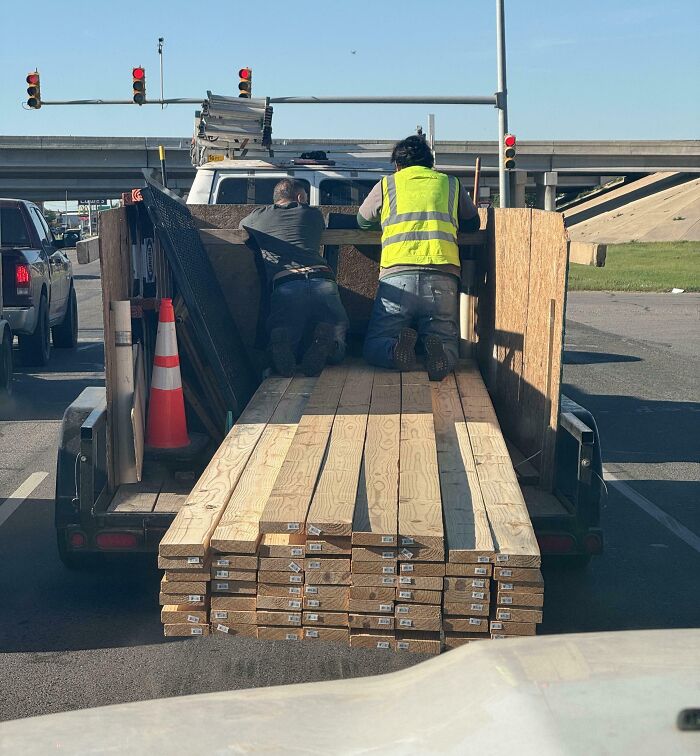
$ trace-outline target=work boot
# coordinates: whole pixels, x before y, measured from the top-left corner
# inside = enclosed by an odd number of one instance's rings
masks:
[[[302,357],[301,366],[302,371],[308,376],[315,376],[319,375],[325,366],[329,357],[334,349],[334,328],[331,324],[325,323],[318,323],[315,328],[312,341],[310,345]]]
[[[406,371],[413,368],[416,360],[415,353],[415,347],[417,339],[417,333],[414,329],[408,328],[404,328],[400,332],[393,351],[393,360],[394,366],[397,370]]]
[[[275,328],[270,332],[269,346],[272,362],[277,373],[286,377],[293,377],[296,366],[296,359],[290,345],[288,331],[284,328]]]
[[[424,337],[423,342],[426,354],[426,367],[430,381],[442,381],[447,375],[449,371],[448,360],[442,341],[435,334]]]

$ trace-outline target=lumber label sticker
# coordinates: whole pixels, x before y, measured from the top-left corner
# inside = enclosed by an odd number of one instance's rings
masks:
[[[187,615],[187,621],[194,624],[199,624],[200,620],[199,617],[192,615]]]
[[[384,617],[379,617],[377,621],[378,625],[390,625],[391,621],[390,618]]]
[[[477,579],[472,581],[472,587],[479,588],[484,588],[487,581],[483,580]]]
[[[402,584],[408,584],[408,585],[412,584],[413,579],[411,577],[401,576],[398,581]]]
[[[295,574],[291,574],[289,578],[290,583],[301,583],[303,580],[303,575]]]
[[[300,595],[301,593],[301,588],[296,586],[291,586],[293,587],[289,587],[288,592],[291,595]]]
[[[310,621],[318,621],[318,614],[314,613],[308,613],[307,615],[307,619]]]
[[[472,598],[474,599],[478,599],[482,600],[486,597],[484,592],[472,592]]]
[[[410,546],[415,544],[414,538],[410,537],[402,537],[401,544],[404,546]]]
[[[498,610],[497,615],[498,619],[501,620],[510,620],[511,618],[511,613],[510,611]]]
[[[500,603],[505,604],[512,604],[513,602],[513,597],[511,596],[505,596],[500,598]]]
[[[475,567],[474,570],[475,575],[486,575],[487,573],[487,568],[481,567]]]
[[[215,577],[218,578],[228,578],[229,576],[229,571],[227,570],[216,570]]]
[[[310,586],[310,585],[305,587],[305,590],[306,594],[318,594],[318,587],[316,586]]]
[[[221,632],[228,633],[229,633],[229,628],[226,626],[218,623],[216,629]]]
[[[514,584],[512,583],[500,583],[499,585],[499,589],[502,590],[509,591],[514,590]]]
[[[198,603],[204,600],[204,596],[195,594],[191,594],[189,595],[188,596],[188,603]]]
[[[382,580],[382,584],[385,585],[389,585],[393,586],[395,584],[394,581],[395,579],[392,577],[383,577]]]
[[[490,558],[486,556],[480,556],[478,557],[477,558],[477,562],[480,563],[490,563]]]
[[[396,541],[394,541],[394,536],[389,535],[381,536],[381,540],[382,544],[392,544]]]
[[[305,632],[306,637],[313,638],[319,637],[319,635],[318,630],[312,629],[307,628]]]
[[[204,630],[200,627],[192,627],[190,631],[191,636],[192,635],[202,635]]]
[[[303,549],[300,547],[292,547],[291,550],[291,556],[294,557],[298,557],[303,556]]]
[[[413,592],[411,591],[401,591],[400,589],[399,594],[399,598],[406,599],[412,599],[413,597]]]
[[[390,649],[390,643],[387,641],[381,641],[377,642],[377,649]]]
[[[310,608],[319,608],[320,606],[320,601],[318,600],[313,599],[309,599],[307,603]]]
[[[321,529],[313,525],[308,525],[307,528],[307,533],[312,535],[317,536],[321,535]]]
[[[469,618],[469,624],[471,625],[475,625],[477,626],[482,624],[482,620],[478,618]]]
[[[508,636],[501,634],[492,634],[491,637],[493,639],[504,639]]]
[[[382,552],[382,558],[385,559],[393,559],[394,557],[394,553],[390,551],[388,552]]]
[[[216,562],[216,566],[220,566],[224,567],[230,565],[230,561],[227,559],[217,559]]]
[[[301,622],[301,615],[299,614],[289,614],[288,617],[288,621],[291,623],[297,623]]]
[[[398,641],[397,644],[397,649],[400,650],[408,650],[409,648],[409,643],[406,641]]]
[[[414,555],[413,554],[412,552],[407,549],[403,548],[399,553],[400,556],[406,559],[412,559]]]
[[[217,590],[228,590],[229,588],[229,583],[227,582],[220,582],[215,584],[216,591]]]
[[[322,544],[320,543],[309,543],[308,546],[309,551],[313,551],[320,552],[322,551]]]
[[[496,557],[496,561],[501,563],[508,562],[509,560],[509,555],[505,554],[497,554]]]
[[[213,614],[215,619],[219,620],[220,619],[227,619],[228,617],[228,611],[216,610]]]
[[[484,609],[484,605],[480,603],[475,603],[470,605],[471,610],[474,611],[483,611]]]
[[[299,531],[300,529],[300,523],[296,522],[291,522],[287,523],[287,530],[290,531]]]
[[[380,604],[379,607],[379,611],[385,612],[389,612],[393,611],[393,604]]]
[[[392,565],[386,565],[382,567],[382,573],[385,574],[395,574],[395,567]]]
[[[199,557],[188,557],[187,559],[187,563],[190,564],[197,564],[197,565],[201,563],[201,558]]]
[[[298,640],[298,636],[294,633],[288,633],[285,635],[285,639],[288,640]]]
[[[401,618],[399,621],[400,626],[405,627],[410,627],[413,625],[413,621],[411,619],[405,618]]]
[[[321,567],[321,562],[319,561],[309,561],[308,564],[308,569],[320,569]]]
[[[293,562],[290,562],[288,566],[293,572],[298,573],[302,571],[302,569],[297,563],[292,561]]]
[[[407,614],[409,611],[409,607],[405,606],[398,606],[396,609],[397,613]]]
[[[503,623],[499,621],[492,621],[491,624],[491,629],[499,630],[503,630]]]
[[[404,572],[413,572],[414,570],[414,565],[412,564],[401,564],[401,571]]]
[[[513,571],[512,569],[508,569],[502,568],[500,571],[500,576],[503,577],[512,577],[513,575]]]
[[[289,603],[289,608],[293,609],[297,609],[301,608],[302,601],[298,600],[289,600],[288,605]]]

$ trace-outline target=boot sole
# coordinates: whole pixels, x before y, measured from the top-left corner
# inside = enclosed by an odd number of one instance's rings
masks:
[[[330,355],[333,349],[333,327],[322,323],[316,326],[312,343],[305,353],[302,359],[301,366],[302,371],[308,376],[315,376],[319,375],[325,366]]]
[[[394,366],[399,370],[410,370],[415,364],[416,360],[415,351],[415,347],[417,340],[417,331],[406,328],[401,330],[394,350],[393,357]]]
[[[430,381],[441,381],[449,374],[448,361],[442,342],[435,336],[429,336],[424,339],[424,345],[426,353],[426,367]]]

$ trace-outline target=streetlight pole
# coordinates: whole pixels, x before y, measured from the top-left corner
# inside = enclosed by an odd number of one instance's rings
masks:
[[[163,56],[164,38],[159,36],[158,43],[158,51],[160,63],[160,95],[161,109],[164,109],[164,73]]]
[[[505,165],[505,159],[503,147],[505,136],[508,130],[507,95],[506,69],[505,25],[504,10],[504,0],[496,0],[497,65],[497,97],[499,141],[499,201],[500,207],[510,207],[510,187]]]

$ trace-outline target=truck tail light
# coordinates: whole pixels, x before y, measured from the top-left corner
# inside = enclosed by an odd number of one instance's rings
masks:
[[[28,296],[30,292],[31,274],[29,265],[25,263],[17,263],[15,269],[15,276],[16,292],[17,296]]]
[[[596,533],[588,533],[584,540],[584,545],[585,551],[589,554],[600,554],[603,550],[603,545],[602,538]]]
[[[69,539],[69,543],[72,548],[78,549],[83,547],[86,545],[87,541],[85,534],[79,531],[75,531],[70,534]]]
[[[138,541],[136,534],[127,532],[102,532],[97,534],[95,541],[98,547],[105,550],[116,549],[114,550],[136,548]]]

